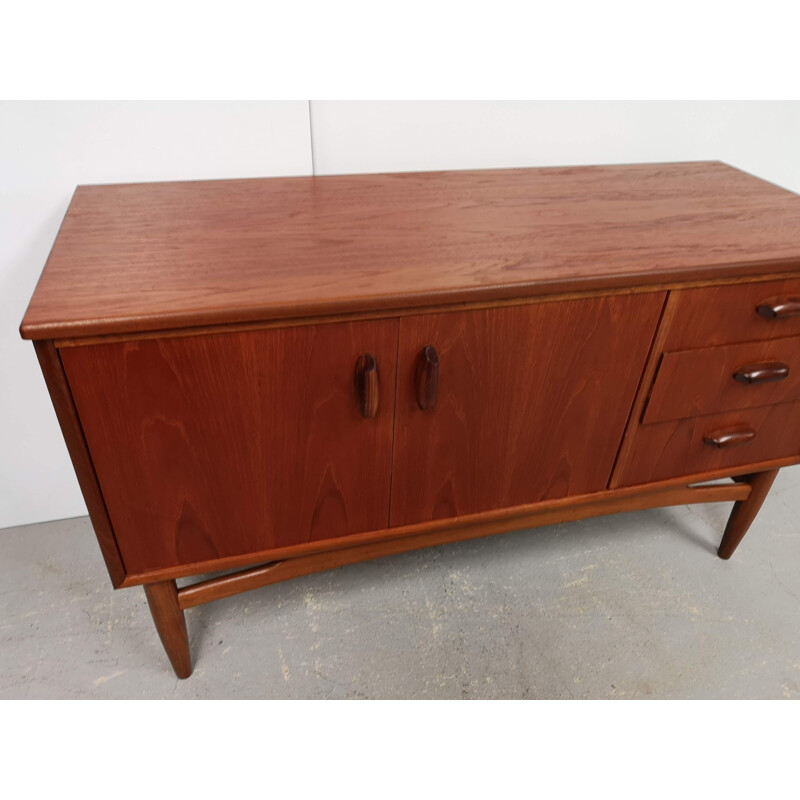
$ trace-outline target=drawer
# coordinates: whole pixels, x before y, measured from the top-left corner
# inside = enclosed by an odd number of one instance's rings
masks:
[[[623,469],[619,484],[623,486],[662,480],[683,475],[690,476],[721,469],[738,467],[770,460],[800,455],[800,402],[794,402],[735,411],[641,426],[636,432],[630,455]],[[730,443],[720,447],[708,442],[713,437],[721,438],[725,434],[735,435]]]
[[[800,336],[719,347],[664,353],[643,418],[643,424],[647,424],[788,402],[800,401]]]
[[[800,336],[800,277],[782,280],[740,284],[674,291],[670,295],[668,313],[671,322],[664,347],[665,351],[689,349],[716,345],[795,336]],[[774,309],[777,316],[770,316],[768,308]]]

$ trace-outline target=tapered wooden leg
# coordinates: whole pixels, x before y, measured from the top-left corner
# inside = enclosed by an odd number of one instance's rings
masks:
[[[758,473],[747,477],[747,481],[751,486],[751,493],[747,499],[735,503],[727,524],[718,552],[719,557],[723,559],[729,559],[732,555],[743,538],[758,513],[779,471],[775,469]]]
[[[184,614],[178,603],[177,585],[173,579],[144,585],[146,596],[157,631],[177,676],[183,679],[188,678],[192,672],[192,665],[187,631]]]

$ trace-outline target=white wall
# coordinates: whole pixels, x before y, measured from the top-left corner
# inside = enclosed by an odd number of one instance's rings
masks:
[[[311,103],[315,174],[664,161],[714,159],[726,162],[800,193],[800,102],[354,102],[326,101]]]
[[[719,159],[800,193],[800,102],[323,102],[312,102],[310,131],[307,103],[72,103],[0,104],[0,446],[0,527],[84,514],[85,510],[32,347],[19,339],[17,329],[76,183],[310,174],[313,160],[315,174],[708,159]]]
[[[20,340],[18,328],[76,184],[93,183],[311,174],[311,158],[307,102],[271,103],[0,103],[0,527],[86,514],[86,511],[31,343]]]

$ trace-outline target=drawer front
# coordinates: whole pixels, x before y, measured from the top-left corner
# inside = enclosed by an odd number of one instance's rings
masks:
[[[800,336],[735,345],[665,353],[662,358],[642,422],[647,424],[788,402],[800,401]]]
[[[388,523],[398,321],[384,320],[82,346],[62,349],[61,355],[125,566],[129,573],[186,565],[386,527]],[[356,364],[365,352],[375,356],[377,377],[364,399],[356,393]]]
[[[698,348],[714,345],[796,336],[800,336],[800,277],[785,280],[739,284],[671,292],[667,316],[671,321],[664,349],[668,351]],[[768,316],[767,307],[776,310],[777,316]],[[762,306],[765,317],[758,310]]]
[[[800,403],[786,403],[779,405],[761,407],[641,426],[636,433],[631,453],[624,467],[619,485],[625,486],[683,476],[687,476],[787,457],[800,456]],[[712,438],[724,445],[720,447],[711,442]]]

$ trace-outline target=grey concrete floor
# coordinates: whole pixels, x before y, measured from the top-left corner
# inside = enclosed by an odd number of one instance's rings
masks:
[[[496,536],[387,558],[306,577],[187,611],[195,672],[186,682],[176,679],[161,648],[141,588],[113,591],[87,518],[0,530],[0,698],[799,698],[800,687],[800,467],[782,471],[757,520],[731,561],[723,562],[714,555],[731,504],[682,507],[630,513]]]

